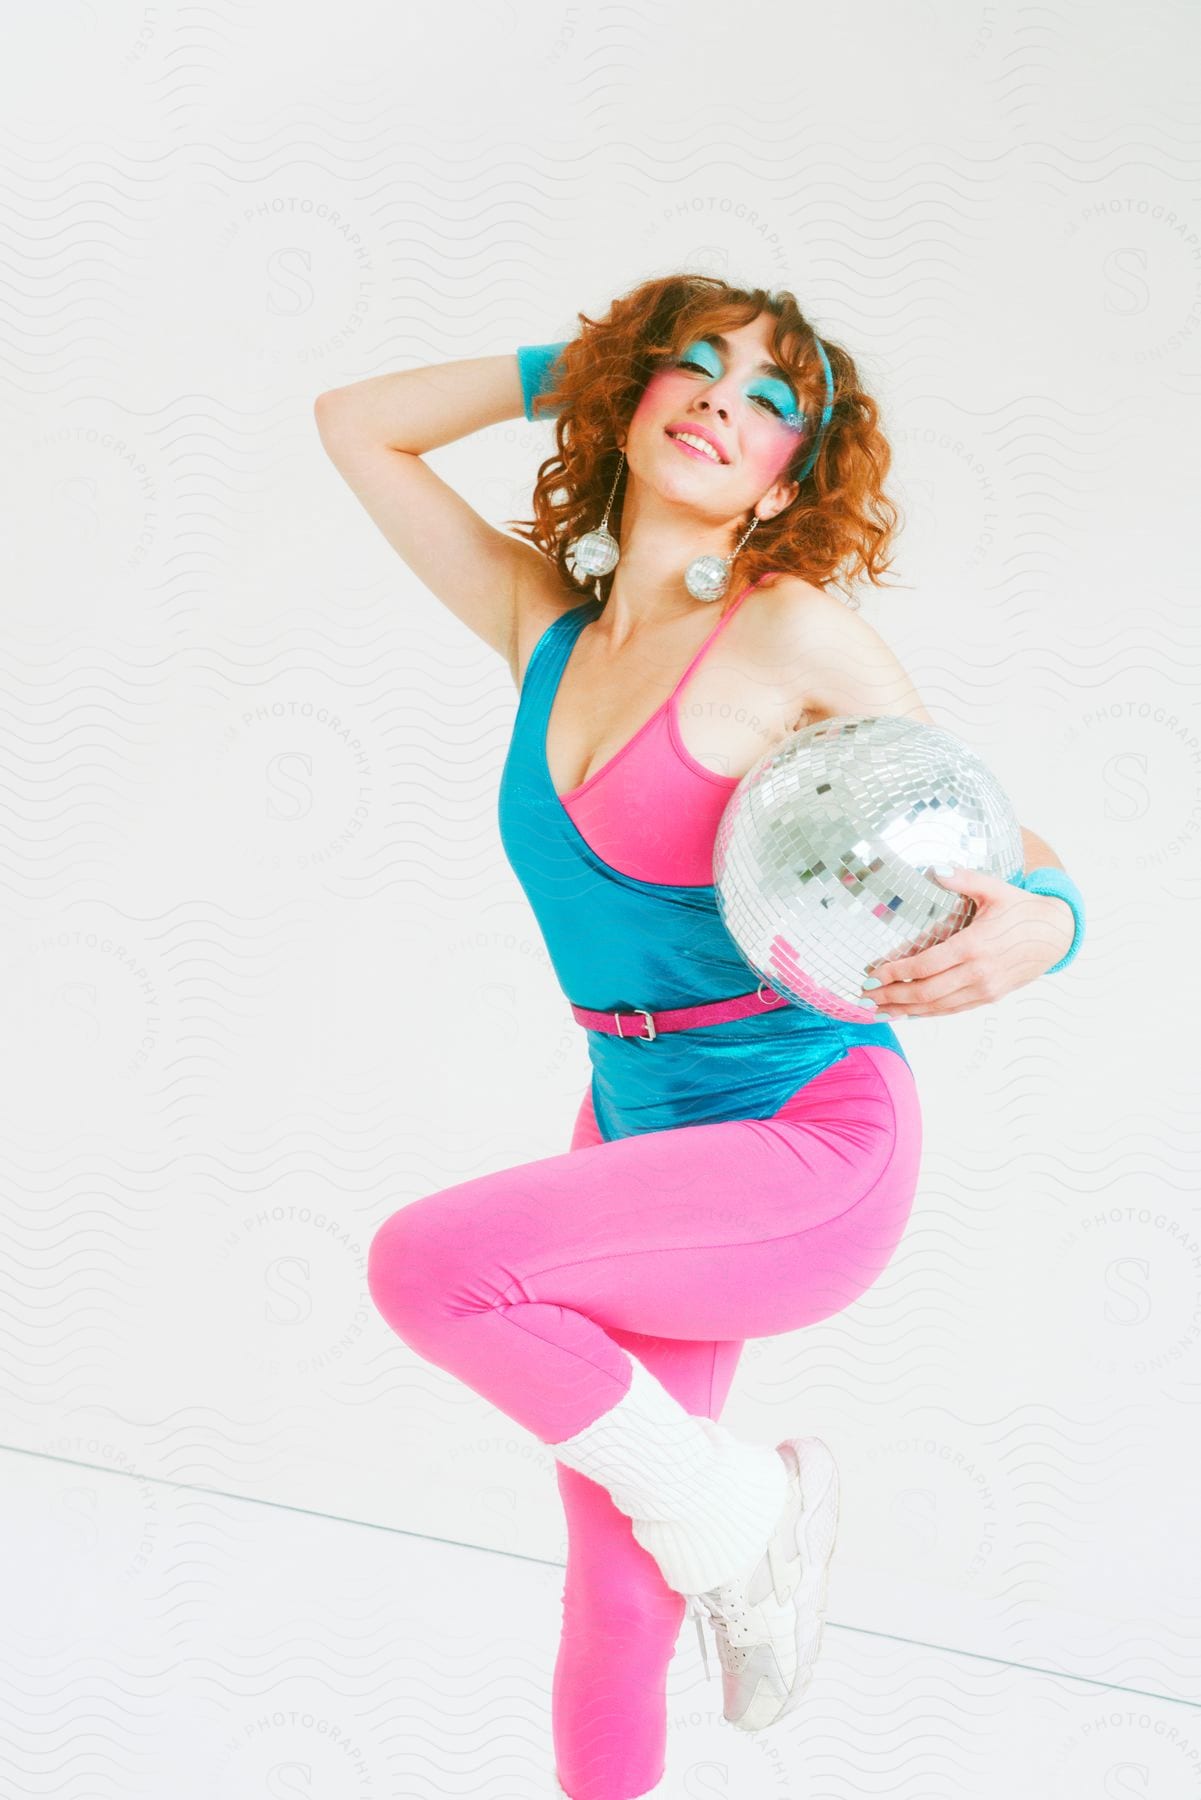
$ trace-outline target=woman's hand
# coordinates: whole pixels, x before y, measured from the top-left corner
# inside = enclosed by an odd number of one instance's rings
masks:
[[[954,1013],[992,1002],[1037,978],[1065,955],[1073,939],[1075,924],[1071,907],[1058,897],[1034,894],[986,872],[955,868],[950,875],[935,878],[977,903],[972,921],[951,937],[916,954],[875,964],[869,972],[884,985],[863,991],[863,997],[876,1002],[884,1017],[904,1018]]]

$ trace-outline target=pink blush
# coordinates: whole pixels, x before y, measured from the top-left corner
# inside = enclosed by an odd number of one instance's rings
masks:
[[[763,489],[767,489],[782,475],[797,447],[796,434],[786,427],[776,428],[769,426],[761,437],[757,434],[753,443],[745,451],[745,463],[757,482]]]
[[[635,417],[646,407],[658,404],[664,388],[677,386],[684,388],[688,385],[686,379],[682,379],[677,372],[670,369],[661,369],[649,379],[641,395],[635,413]]]

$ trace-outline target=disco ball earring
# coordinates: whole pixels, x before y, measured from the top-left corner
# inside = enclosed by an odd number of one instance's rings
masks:
[[[574,579],[597,578],[610,574],[620,559],[620,545],[608,529],[608,522],[619,480],[625,464],[625,453],[623,449],[600,526],[569,542],[565,554],[568,568]],[[705,602],[718,601],[728,589],[733,562],[760,521],[757,515],[732,553],[724,558],[708,551],[692,559],[684,573],[684,583],[692,597]]]
[[[694,598],[707,602],[721,600],[728,588],[733,562],[760,521],[757,515],[732,553],[724,558],[711,553],[701,554],[690,562],[684,574],[685,585]]]
[[[608,575],[616,566],[620,557],[620,546],[608,529],[608,521],[619,479],[625,463],[625,453],[623,449],[600,526],[571,541],[565,552],[569,570],[575,579]]]

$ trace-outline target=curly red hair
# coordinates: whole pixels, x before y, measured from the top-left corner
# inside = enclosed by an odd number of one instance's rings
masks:
[[[728,333],[766,313],[774,317],[770,354],[788,372],[815,431],[828,395],[814,330],[789,290],[744,289],[710,275],[680,274],[646,281],[611,303],[607,318],[595,320],[580,312],[583,330],[558,357],[558,385],[534,402],[534,414],[554,408],[557,453],[540,463],[532,496],[534,519],[505,521],[555,563],[565,587],[593,594],[597,577],[582,583],[570,573],[565,554],[570,540],[599,525],[619,463],[618,440],[655,368],[707,333]],[[822,337],[834,382],[833,409],[814,463],[793,502],[772,520],[762,521],[733,562],[729,597],[774,571],[792,572],[815,586],[849,588],[863,576],[879,587],[893,560],[889,554],[900,513],[882,489],[892,463],[892,451],[880,429],[878,404],[864,389],[854,361],[844,348]],[[812,432],[805,433],[782,479],[794,479],[813,449]],[[625,481],[619,485],[608,522],[614,536],[619,537]],[[600,578],[600,597],[606,598],[612,575]]]

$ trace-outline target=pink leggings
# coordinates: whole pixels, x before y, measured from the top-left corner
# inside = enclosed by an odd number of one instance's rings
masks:
[[[404,1206],[381,1225],[370,1246],[367,1278],[372,1299],[389,1325],[422,1357],[454,1375],[550,1447],[578,1432],[616,1404],[629,1385],[633,1354],[692,1415],[720,1416],[745,1339],[788,1333],[836,1314],[867,1290],[890,1261],[910,1215],[920,1162],[921,1115],[911,1070],[893,1050],[860,1044],[796,1092],[773,1117],[688,1126],[603,1142],[586,1092],[568,1152],[465,1181]],[[665,1772],[667,1671],[686,1608],[602,1486],[557,1462],[557,1479],[569,1526],[562,1631],[552,1690],[553,1739],[560,1779],[572,1800],[626,1800],[650,1791]],[[781,1436],[810,1431],[800,1400]]]

